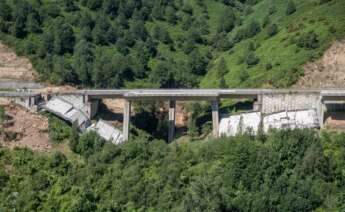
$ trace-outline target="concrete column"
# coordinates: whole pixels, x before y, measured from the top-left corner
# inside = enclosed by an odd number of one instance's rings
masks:
[[[322,128],[324,124],[324,114],[326,111],[325,105],[322,99],[321,98],[320,103],[319,108],[320,106],[318,117],[319,115],[319,122],[320,128]]]
[[[215,138],[218,138],[219,136],[219,104],[218,100],[214,100],[211,102],[212,112],[212,117],[213,129],[213,133],[212,133]]]
[[[259,95],[258,94],[257,99],[254,103],[253,108],[254,111],[262,112],[262,95]]]
[[[86,107],[86,111],[89,119],[92,119],[96,114],[98,110],[99,102],[99,100],[95,99],[90,99],[87,95],[83,95],[83,101]]]
[[[173,141],[174,140],[175,128],[175,115],[176,101],[172,100],[170,101],[169,102],[169,126],[168,141],[169,143]]]
[[[129,135],[130,116],[131,114],[131,101],[127,100],[125,100],[124,108],[123,119],[123,133],[124,141],[128,141]]]

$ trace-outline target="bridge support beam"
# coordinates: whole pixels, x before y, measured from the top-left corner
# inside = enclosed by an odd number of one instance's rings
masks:
[[[168,141],[169,143],[173,141],[174,140],[175,128],[175,118],[176,114],[175,116],[176,110],[176,101],[172,100],[170,101],[169,102],[169,124]]]
[[[214,138],[218,138],[219,136],[219,102],[218,100],[214,100],[211,102],[212,112],[212,119],[213,129],[212,133]]]
[[[129,137],[129,127],[130,123],[131,109],[131,101],[127,100],[126,99],[124,104],[123,121],[123,133],[124,141],[128,141]]]

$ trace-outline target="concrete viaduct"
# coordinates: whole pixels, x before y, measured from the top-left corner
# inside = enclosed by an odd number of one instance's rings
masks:
[[[309,109],[316,109],[320,127],[322,127],[324,120],[324,114],[327,109],[339,105],[345,105],[345,89],[312,89],[308,90],[296,89],[130,89],[128,90],[79,90],[67,93],[55,93],[51,95],[67,95],[82,96],[84,104],[86,105],[88,117],[91,118],[97,113],[99,100],[111,98],[125,99],[125,103],[123,111],[123,132],[124,140],[128,140],[131,111],[131,103],[134,101],[148,100],[153,101],[169,101],[169,141],[174,140],[175,122],[175,111],[176,101],[211,101],[213,130],[213,136],[216,137],[219,135],[219,101],[222,99],[252,99],[254,103],[253,110],[266,114],[281,111]],[[32,92],[0,92],[0,97],[15,97],[20,98],[25,106],[32,106],[38,104],[44,94]]]

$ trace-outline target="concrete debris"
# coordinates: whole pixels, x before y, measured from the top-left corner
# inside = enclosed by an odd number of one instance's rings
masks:
[[[98,133],[102,138],[115,144],[121,144],[124,140],[122,132],[115,128],[111,125],[103,120],[99,120],[96,124],[91,125],[91,121],[85,113],[80,109],[84,107],[80,102],[81,100],[77,97],[69,97],[68,99],[55,96],[43,106],[44,109],[71,123],[77,123],[79,128],[81,132],[90,131],[94,131]]]
[[[105,121],[101,120],[100,119],[97,123],[88,128],[88,131],[93,131],[97,132],[100,136],[106,140],[111,142],[114,144],[118,144],[123,143],[124,139],[121,131],[115,128],[111,125]]]
[[[42,107],[45,109],[50,112],[67,121],[73,124],[77,124],[78,128],[83,132],[84,131],[91,125],[91,121],[88,118],[86,114],[79,109],[75,108],[72,103],[70,103],[63,99],[58,97],[54,97],[46,103],[47,104]]]
[[[315,109],[307,109],[309,110],[304,110],[286,111],[263,115],[259,112],[245,113],[237,115],[229,116],[231,117],[221,119],[219,127],[219,134],[222,136],[235,136],[247,132],[251,133],[255,135],[261,127],[266,134],[270,129],[284,129],[307,128],[319,128],[319,123],[317,113]]]

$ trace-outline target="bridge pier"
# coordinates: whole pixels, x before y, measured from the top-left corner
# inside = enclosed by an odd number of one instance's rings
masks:
[[[83,98],[84,103],[86,107],[86,111],[89,119],[92,119],[96,114],[98,110],[99,102],[99,100],[97,99],[91,99],[86,95],[84,95]]]
[[[129,100],[125,100],[123,116],[123,133],[124,141],[128,141],[129,137],[129,130],[131,110],[131,101]]]
[[[175,125],[176,109],[176,101],[172,100],[170,100],[169,103],[169,121],[168,126],[169,124],[168,141],[169,143],[173,141],[174,139],[175,129]]]
[[[219,136],[219,102],[218,100],[214,100],[211,102],[212,114],[212,121],[213,129],[212,133],[214,138],[218,138]]]

